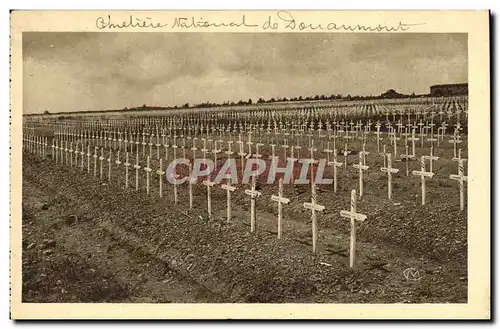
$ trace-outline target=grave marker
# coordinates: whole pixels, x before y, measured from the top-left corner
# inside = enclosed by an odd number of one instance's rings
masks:
[[[328,163],[329,165],[333,165],[333,172],[334,180],[333,178],[334,188],[334,192],[337,192],[337,167],[341,167],[342,165],[342,163],[338,162],[337,159],[337,151],[335,148],[333,151],[333,161]]]
[[[460,210],[463,211],[464,209],[464,182],[467,182],[468,177],[464,175],[464,167],[463,163],[467,160],[465,159],[459,159],[458,162],[458,175],[453,175],[455,174],[449,175],[450,179],[456,180],[459,182],[460,198]],[[460,149],[459,151],[459,157],[460,155]]]
[[[359,154],[359,163],[357,164],[353,164],[353,167],[357,169],[359,169],[359,187],[360,199],[363,195],[363,171],[369,169],[369,167],[363,164],[363,156],[361,152]]]
[[[425,157],[423,158],[429,160],[429,166],[430,172],[433,172],[433,161],[436,161],[440,159],[439,157],[433,155],[433,146],[431,143],[430,151],[430,155],[426,155],[422,157]]]
[[[388,176],[388,199],[391,199],[392,197],[392,174],[394,173],[398,173],[399,171],[399,169],[392,168],[392,166],[391,153],[388,153],[387,156],[387,167],[380,168],[382,172],[386,172]]]
[[[231,218],[231,193],[235,191],[236,187],[231,185],[231,177],[229,176],[228,175],[226,184],[223,184],[222,183],[221,188],[227,191],[227,222],[230,222]]]
[[[124,164],[125,168],[125,189],[128,189],[129,181],[129,167],[131,164],[129,162],[129,154],[127,150],[126,155],[126,159]]]
[[[159,184],[159,197],[162,198],[162,191],[163,187],[162,183],[163,179],[162,176],[165,175],[165,171],[163,171],[162,158],[160,158],[159,161],[159,166],[157,171],[156,172],[157,176],[158,174]]]
[[[356,222],[358,221],[362,222],[366,220],[367,216],[357,212],[356,201],[356,191],[352,189],[351,194],[351,210],[349,211],[341,210],[340,213],[341,217],[347,218],[351,220],[351,228],[350,251],[350,267],[353,268],[355,263],[356,241]]]
[[[421,166],[421,170],[419,171],[413,171],[412,173],[413,175],[417,175],[421,177],[421,185],[422,201],[422,205],[425,205],[426,197],[426,187],[425,185],[426,181],[425,182],[426,177],[432,178],[435,174],[431,172],[426,172],[425,167],[425,156],[421,156],[421,162],[420,160]]]
[[[316,186],[314,182],[314,180],[311,185],[311,202],[309,203],[305,203],[303,204],[304,208],[309,209],[311,210],[312,230],[313,249],[313,253],[316,253],[317,247],[317,221],[316,212],[322,212],[325,208],[323,205],[317,204],[316,197]]]
[[[105,158],[104,159],[103,153],[103,149],[101,146],[101,154],[99,158],[100,162],[100,180],[102,180],[103,174],[103,163],[102,163]]]
[[[271,195],[271,200],[277,202],[278,204],[278,229],[277,236],[278,234],[278,239],[281,239],[282,231],[281,225],[282,217],[282,204],[288,204],[290,201],[290,199],[283,197],[283,180],[281,177],[279,180],[279,185],[278,196],[274,195]]]
[[[109,152],[109,157],[106,159],[108,163],[108,182],[112,181],[111,180],[111,169],[112,155],[112,151],[110,147]]]
[[[139,189],[139,171],[141,168],[141,166],[139,164],[139,152],[136,152],[136,161],[134,166],[133,166],[135,170],[135,190],[138,191]]]
[[[250,210],[251,212],[250,216],[251,226],[251,233],[255,232],[255,202],[256,198],[262,196],[261,192],[257,191],[256,190],[256,176],[255,173],[252,177],[251,188],[249,191],[248,189],[244,191],[247,196],[248,194],[251,198],[251,206]]]

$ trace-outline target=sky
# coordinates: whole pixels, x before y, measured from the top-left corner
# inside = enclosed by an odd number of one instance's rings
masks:
[[[276,98],[339,94],[348,95],[378,95],[391,88],[406,94],[428,94],[430,85],[468,82],[467,34],[391,33],[161,33],[35,32],[24,32],[23,37],[23,113],[62,112],[131,108],[145,104],[151,106],[169,106],[207,102],[217,102]]]

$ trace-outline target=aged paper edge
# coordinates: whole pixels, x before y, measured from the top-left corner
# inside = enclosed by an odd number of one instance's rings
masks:
[[[135,319],[358,319],[486,319],[490,317],[490,118],[489,15],[489,11],[290,11],[299,22],[328,24],[333,21],[339,24],[374,26],[382,25],[397,26],[399,22],[419,24],[406,31],[398,31],[393,33],[468,33],[469,118],[468,247],[468,304],[463,304],[63,304],[21,303],[21,250],[22,130],[22,33],[30,31],[147,32],[155,33],[170,32],[196,33],[203,32],[292,33],[296,32],[309,33],[327,32],[318,30],[313,32],[287,29],[282,25],[271,31],[263,29],[262,25],[270,16],[275,18],[277,11],[141,11],[137,12],[123,11],[13,11],[11,15],[11,149],[11,314],[12,319],[106,319],[110,318]],[[231,27],[193,28],[180,30],[143,28],[107,29],[97,29],[96,19],[111,14],[118,21],[126,21],[130,15],[150,16],[157,21],[173,21],[174,16],[201,17],[220,22],[240,22],[243,13],[247,20],[258,23],[259,27],[245,28]],[[353,33],[349,32],[328,32],[335,33]]]

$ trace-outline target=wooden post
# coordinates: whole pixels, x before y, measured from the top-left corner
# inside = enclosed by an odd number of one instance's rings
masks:
[[[69,153],[70,163],[70,167],[74,166],[73,165],[73,151],[74,153],[73,146],[73,142],[71,142],[70,145],[70,147],[68,151]]]
[[[362,151],[360,153],[362,154],[363,158],[363,165],[366,165],[366,155],[368,155],[371,153],[366,151],[366,144],[367,143],[363,142],[362,147]]]
[[[350,251],[350,267],[353,268],[355,263],[356,239],[356,221],[362,221],[366,220],[367,216],[359,213],[357,213],[356,200],[356,191],[352,189],[351,194],[351,211],[343,211],[345,210],[340,211],[340,215],[345,218],[351,219],[351,228]]]
[[[433,146],[431,143],[430,151],[430,155],[426,156],[423,156],[424,158],[429,160],[429,171],[432,172],[433,172],[433,161],[436,161],[440,159],[439,157],[433,155]]]
[[[412,142],[412,157],[413,159],[416,155],[415,146],[415,141],[417,141],[421,138],[416,138],[415,135],[415,129],[412,129],[412,137],[408,139]],[[408,155],[408,152],[407,153]]]
[[[464,165],[463,163],[467,160],[465,159],[461,159],[459,160],[458,161],[458,175],[449,175],[450,179],[456,180],[459,182],[460,198],[460,210],[463,211],[464,209],[464,182],[467,182],[468,177],[464,175]],[[460,149],[459,151],[459,157],[460,155]]]
[[[130,167],[129,158],[129,154],[127,150],[126,155],[126,160],[124,164],[125,168],[125,189],[128,189],[129,183],[129,165]]]
[[[88,144],[87,147],[87,155],[86,153],[87,159],[87,173],[90,174],[90,159],[91,155],[90,150],[90,144]]]
[[[81,171],[85,170],[84,169],[84,158],[86,154],[84,149],[84,145],[82,142],[81,147],[81,152],[80,150],[81,159],[81,163],[80,168],[81,166]]]
[[[103,165],[102,161],[105,159],[103,155],[103,149],[101,146],[101,154],[99,158],[100,162],[100,180],[102,180],[103,174]]]
[[[260,197],[261,196],[261,192],[256,191],[256,176],[255,173],[252,177],[251,188],[249,191],[248,189],[244,191],[247,196],[248,194],[251,198],[251,212],[250,216],[251,226],[251,233],[255,232],[255,201],[256,197]]]
[[[58,159],[59,147],[59,142],[54,140],[56,139],[54,137],[53,142],[54,142],[53,157],[55,157],[55,162],[58,163]]]
[[[347,143],[345,143],[344,154],[343,152],[344,156],[344,170],[348,169],[347,168],[348,156],[351,152],[352,151],[348,151]]]
[[[139,189],[139,171],[141,168],[141,166],[139,164],[139,153],[140,152],[136,151],[136,161],[134,166],[133,166],[135,170],[135,190],[138,191]]]
[[[111,167],[112,155],[112,151],[110,147],[109,152],[109,157],[107,158],[108,166],[108,182],[111,182]]]
[[[211,207],[211,187],[213,187],[215,183],[210,181],[210,177],[208,176],[207,180],[203,181],[203,183],[206,187],[207,185],[207,208],[208,216],[210,219],[212,214]]]
[[[226,184],[222,184],[221,187],[223,189],[227,191],[227,222],[229,223],[231,219],[232,214],[231,213],[231,192],[235,191],[236,187],[232,186],[231,185],[231,179],[229,176]]]
[[[359,163],[357,164],[353,164],[353,167],[359,169],[359,187],[360,199],[363,195],[363,171],[368,169],[369,167],[365,165],[363,165],[363,156],[361,152],[359,154]]]
[[[433,178],[434,173],[430,172],[426,172],[425,167],[425,156],[421,156],[421,170],[419,171],[413,171],[412,174],[415,175],[421,176],[421,183],[422,201],[422,205],[425,205],[426,197],[425,177]]]
[[[405,163],[406,175],[407,177],[409,174],[409,163],[410,159],[414,158],[414,155],[410,154],[409,155],[408,145],[405,145],[406,154],[401,154],[400,157],[401,159],[405,159]]]
[[[328,165],[333,165],[333,172],[334,180],[333,178],[334,188],[334,192],[337,192],[337,167],[339,167],[343,165],[343,164],[337,161],[337,151],[335,148],[333,151],[333,161],[328,163],[330,164]]]
[[[193,185],[190,179],[188,179],[188,183],[189,199],[189,209],[192,210],[193,206],[193,192],[192,187]],[[191,162],[189,165],[189,177],[193,176],[192,175],[193,164]]]
[[[165,171],[163,171],[162,158],[160,158],[159,161],[159,166],[157,171],[156,172],[157,176],[158,174],[159,182],[159,197],[162,198],[163,183],[163,179],[162,176],[165,175]]]
[[[94,156],[93,154],[94,162],[94,177],[96,177],[97,173],[97,162],[98,154],[97,156],[98,148],[99,147],[95,146],[94,151]]]
[[[316,199],[316,186],[314,182],[314,180],[311,185],[311,202],[309,203],[305,203],[303,204],[304,208],[312,210],[311,211],[312,229],[313,249],[313,253],[316,253],[317,249],[317,222],[316,211],[320,212],[324,210],[326,208],[322,205],[317,204]]]
[[[386,172],[388,176],[388,199],[391,199],[392,197],[392,173],[396,173],[400,170],[398,169],[392,168],[391,153],[388,153],[387,156],[387,167],[380,168],[382,172]]]
[[[281,220],[282,222],[282,204],[288,204],[290,201],[290,199],[286,198],[283,197],[283,180],[281,177],[279,180],[279,185],[278,196],[274,195],[271,195],[271,200],[277,202],[278,204],[278,226],[277,233],[278,239],[281,239],[282,233]]]

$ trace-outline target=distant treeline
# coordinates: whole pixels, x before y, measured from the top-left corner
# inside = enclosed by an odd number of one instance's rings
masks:
[[[64,114],[71,114],[76,112],[79,114],[107,113],[135,112],[157,110],[170,110],[190,108],[230,107],[231,106],[236,106],[258,104],[267,104],[289,102],[319,101],[334,100],[344,100],[349,101],[386,99],[401,98],[425,97],[430,95],[406,95],[397,93],[389,94],[386,93],[381,95],[375,96],[371,95],[367,96],[353,96],[349,95],[333,94],[329,96],[325,95],[307,96],[302,96],[290,98],[272,98],[268,99],[260,98],[254,102],[251,98],[246,101],[240,100],[236,102],[232,101],[226,101],[222,103],[215,103],[207,102],[191,105],[188,102],[183,105],[177,105],[168,107],[156,106],[149,106],[145,104],[139,107],[134,107],[130,108],[126,107],[122,109],[104,110],[92,110],[69,112],[52,112],[46,111],[42,114],[26,114],[26,116],[46,115],[51,114],[57,115]]]
[[[283,98],[273,98],[267,99],[260,98],[254,103],[251,98],[247,101],[241,100],[237,102],[232,101],[232,102],[227,101],[222,103],[213,103],[207,102],[198,104],[191,106],[194,108],[215,107],[219,107],[240,105],[263,104],[282,102],[295,102],[310,101],[333,100],[371,100],[382,99],[397,98],[420,97],[430,96],[428,95],[417,95],[413,94],[411,95],[407,95],[395,93],[390,95],[384,94],[376,96],[371,95],[367,96],[351,96],[350,94],[345,96],[340,94],[325,95],[308,96],[302,97],[304,96],[294,97],[289,99],[285,97]],[[189,107],[189,104],[184,104],[181,108]]]

